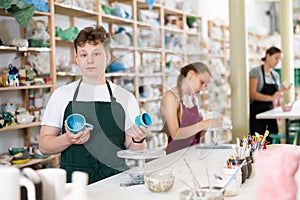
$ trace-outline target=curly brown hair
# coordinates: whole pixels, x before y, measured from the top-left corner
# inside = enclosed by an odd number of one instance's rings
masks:
[[[74,41],[74,45],[76,54],[77,54],[77,48],[78,46],[82,47],[83,46],[87,43],[95,45],[97,45],[100,43],[102,43],[105,50],[105,51],[109,51],[109,46],[111,42],[111,35],[107,32],[103,26],[94,25],[96,26],[87,27],[81,30]]]

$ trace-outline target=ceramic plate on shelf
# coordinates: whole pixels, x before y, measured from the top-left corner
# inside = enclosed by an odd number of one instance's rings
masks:
[[[35,155],[34,153],[33,158],[37,159],[41,159],[48,158],[50,155],[36,154]]]
[[[117,152],[117,156],[121,158],[130,159],[149,159],[158,158],[166,155],[166,153],[164,150],[160,149],[127,149],[129,150],[125,150],[119,151]]]
[[[30,159],[28,157],[27,159],[13,160],[10,162],[13,164],[23,164],[29,162]]]

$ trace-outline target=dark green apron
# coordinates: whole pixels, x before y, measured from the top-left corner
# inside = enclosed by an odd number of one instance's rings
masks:
[[[111,102],[87,101],[76,101],[81,81],[80,81],[77,87],[72,101],[70,101],[66,108],[64,115],[64,122],[68,116],[73,113],[80,113],[86,118],[86,122],[94,125],[94,128],[91,132],[89,140],[83,145],[72,145],[61,153],[61,167],[67,171],[67,182],[71,182],[71,175],[73,171],[82,171],[88,173],[89,177],[89,184],[111,176],[127,169],[127,167],[123,159],[117,158],[116,153],[117,151],[125,149],[124,142],[125,144],[125,113],[123,107],[116,100],[113,96],[109,83],[106,80],[107,87],[109,91]],[[63,124],[62,133],[65,133],[65,128]]]

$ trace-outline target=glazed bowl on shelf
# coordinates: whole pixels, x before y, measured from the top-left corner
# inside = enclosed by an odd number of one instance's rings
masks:
[[[27,149],[27,147],[10,147],[8,150],[9,154],[13,156],[13,155],[17,155],[16,154],[25,152]]]
[[[25,147],[24,147],[22,152],[22,148],[15,148],[9,149],[9,151],[12,156],[12,158],[11,163],[14,164],[20,164],[27,163],[30,159],[30,154],[28,150],[27,152]]]
[[[171,172],[167,172],[161,171],[163,172],[155,172],[147,173],[144,175],[144,179],[145,185],[151,192],[159,193],[162,192],[166,192],[170,190],[173,187],[174,183],[175,177]]]
[[[20,124],[25,124],[30,123],[34,120],[34,116],[33,115],[25,114],[20,114],[22,115],[17,115],[17,123]]]

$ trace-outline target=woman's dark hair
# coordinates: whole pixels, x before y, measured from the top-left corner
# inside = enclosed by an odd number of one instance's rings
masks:
[[[74,41],[75,52],[77,53],[77,48],[78,46],[82,46],[87,43],[89,43],[95,45],[102,43],[105,50],[105,51],[109,51],[109,46],[111,41],[111,37],[109,33],[107,32],[103,26],[100,26],[96,25],[93,27],[87,27],[81,30]]]
[[[181,101],[182,97],[182,90],[181,92],[182,81],[187,75],[189,71],[193,71],[198,74],[200,73],[201,74],[208,73],[210,77],[211,76],[212,76],[207,66],[203,63],[199,62],[194,62],[196,63],[192,63],[188,64],[180,69],[180,73],[177,79],[177,86],[179,94],[179,98]]]
[[[274,47],[269,47],[271,48],[267,49],[265,56],[265,57],[261,58],[262,61],[266,61],[266,54],[267,55],[273,56],[272,55],[277,53],[281,53],[281,50],[279,48],[272,46]]]

